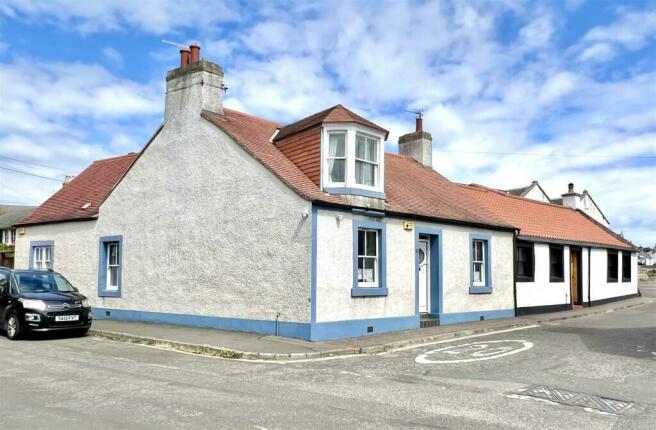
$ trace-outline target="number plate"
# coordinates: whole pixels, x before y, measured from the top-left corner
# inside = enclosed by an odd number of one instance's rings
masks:
[[[55,316],[55,320],[56,322],[73,321],[78,321],[79,319],[79,315],[62,315],[58,316]]]

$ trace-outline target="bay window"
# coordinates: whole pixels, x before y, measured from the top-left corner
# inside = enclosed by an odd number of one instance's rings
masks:
[[[373,198],[384,199],[384,134],[357,124],[343,123],[336,123],[324,126],[322,134],[322,145],[321,184],[322,190],[328,193],[340,195],[356,195]]]

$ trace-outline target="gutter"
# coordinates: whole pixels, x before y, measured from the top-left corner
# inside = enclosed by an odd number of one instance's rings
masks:
[[[635,249],[629,246],[622,247],[615,245],[597,243],[581,241],[565,240],[544,238],[540,237],[528,236],[523,236],[519,235],[518,239],[529,242],[546,243],[565,245],[582,246],[594,248],[613,249],[625,251]]]
[[[69,222],[86,221],[95,221],[98,219],[98,215],[97,214],[87,217],[78,218],[74,218],[55,220],[49,220],[31,223],[17,224],[13,225],[13,227],[27,227],[44,225],[51,224],[56,224]]]

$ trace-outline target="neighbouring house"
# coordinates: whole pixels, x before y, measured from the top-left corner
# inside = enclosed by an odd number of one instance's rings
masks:
[[[452,182],[432,169],[432,138],[418,118],[415,131],[399,138],[399,154],[385,153],[386,129],[338,104],[287,126],[223,107],[223,71],[220,66],[200,58],[197,44],[189,50],[181,50],[181,67],[168,72],[164,121],[140,153],[96,161],[18,224],[24,229],[16,244],[16,265],[59,270],[93,302],[95,317],[173,323],[272,334],[312,340],[336,339],[416,327],[515,316],[514,257],[517,225],[469,188]],[[561,208],[581,217],[579,222],[597,225],[574,210]]]
[[[551,200],[547,194],[541,186],[540,186],[538,181],[533,180],[530,185],[523,187],[505,190],[504,191],[508,194],[547,203],[551,203]]]
[[[552,199],[552,203],[576,209],[585,213],[606,227],[610,227],[610,222],[606,217],[587,190],[585,190],[581,193],[575,192],[573,183],[568,183],[568,192],[561,195],[562,198]]]
[[[0,205],[0,266],[5,267],[13,267],[14,263],[14,247],[16,236],[16,228],[13,226],[37,207],[32,206]]]
[[[516,311],[517,315],[570,309],[576,305],[588,306],[638,295],[637,274],[637,252],[633,245],[579,209],[513,196],[500,191],[478,185],[462,186],[500,217],[518,228],[515,247]]]

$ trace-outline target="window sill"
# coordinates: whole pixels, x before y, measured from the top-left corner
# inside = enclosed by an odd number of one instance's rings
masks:
[[[631,282],[631,278],[622,278],[622,282]]]
[[[388,296],[388,289],[383,287],[353,287],[351,290],[351,297],[373,297]]]
[[[517,278],[517,282],[534,282],[534,277],[524,277],[518,276]]]
[[[109,297],[120,298],[121,296],[121,291],[119,290],[114,291],[108,290],[100,290],[102,291],[98,291],[98,297]]]
[[[564,278],[558,278],[552,277],[549,282],[552,283],[562,283],[564,282]]]
[[[493,291],[492,286],[470,286],[469,290],[469,294],[491,294]]]
[[[348,187],[324,187],[323,191],[330,194],[343,195],[355,195],[365,197],[381,199],[385,200],[385,193],[381,192],[364,189]]]

